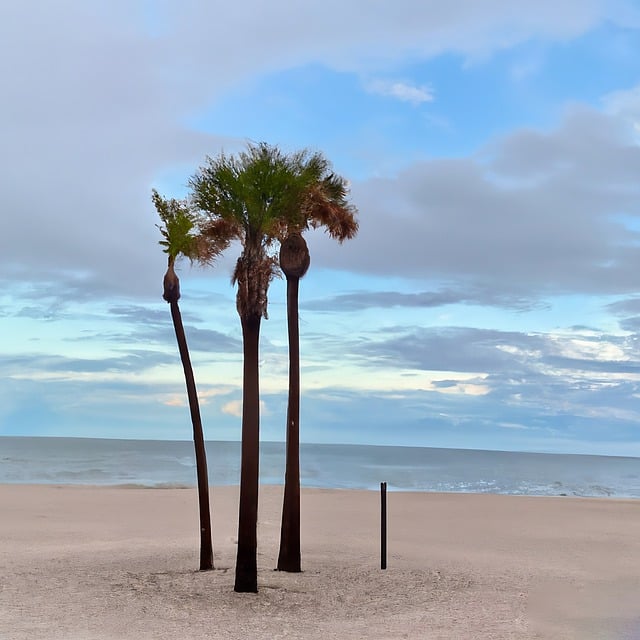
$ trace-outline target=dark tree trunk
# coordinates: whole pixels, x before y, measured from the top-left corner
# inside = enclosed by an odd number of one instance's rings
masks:
[[[177,341],[184,372],[192,424],[195,450],[200,520],[200,570],[209,570],[214,568],[209,496],[208,476],[204,437],[194,376],[189,354],[185,333],[177,300],[170,300],[171,313]]]
[[[287,300],[289,355],[289,390],[287,414],[285,483],[279,555],[277,569],[282,571],[301,572],[300,531],[300,475],[299,452],[299,409],[300,387],[299,343],[298,299],[299,277],[287,277]]]
[[[257,530],[259,475],[259,340],[261,316],[257,314],[241,316],[243,339],[243,393],[241,466],[238,541],[234,591],[257,593]]]

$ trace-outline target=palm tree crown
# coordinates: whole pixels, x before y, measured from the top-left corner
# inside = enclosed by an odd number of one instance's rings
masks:
[[[228,245],[228,241],[220,237],[204,239],[199,228],[200,219],[186,200],[168,199],[164,198],[154,189],[152,193],[152,200],[162,222],[164,226],[156,225],[164,238],[158,242],[164,247],[163,251],[168,255],[168,267],[172,271],[179,256],[187,257],[192,262],[196,260],[210,265],[214,260]],[[166,297],[166,301],[171,302]]]
[[[193,260],[197,254],[196,248],[197,244],[196,237],[192,234],[195,224],[195,219],[185,202],[174,199],[166,199],[159,195],[157,191],[152,190],[152,200],[164,226],[156,225],[164,238],[158,242],[163,247],[163,251],[168,255],[168,267],[163,281],[164,289],[163,298],[170,303],[179,301],[180,295],[179,280],[175,272],[175,262],[179,256],[183,255]]]
[[[243,250],[233,275],[233,282],[238,284],[238,311],[241,315],[256,314],[260,317],[267,317],[267,292],[269,284],[278,268],[273,245],[285,238],[292,230],[300,231],[323,226],[331,236],[341,242],[355,236],[358,226],[355,217],[355,209],[346,201],[347,181],[331,172],[329,163],[322,154],[304,150],[288,155],[268,143],[248,144],[248,149],[235,156],[220,155],[216,158],[207,158],[207,162],[190,181],[192,204],[205,215],[199,222],[203,239],[218,245],[236,240],[241,242]],[[206,242],[199,249],[204,249]]]

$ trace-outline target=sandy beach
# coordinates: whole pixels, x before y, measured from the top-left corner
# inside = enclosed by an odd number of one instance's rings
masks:
[[[163,640],[308,638],[313,639],[399,638],[442,639],[639,639],[640,631],[640,502],[631,500],[523,497],[457,494],[390,493],[388,497],[388,569],[379,570],[379,496],[376,492],[302,490],[302,574],[276,572],[282,487],[262,487],[259,520],[259,595],[232,592],[238,493],[235,487],[213,488],[215,571],[199,573],[196,490],[2,485],[0,489],[0,640]]]

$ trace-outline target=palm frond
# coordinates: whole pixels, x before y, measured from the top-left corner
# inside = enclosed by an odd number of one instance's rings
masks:
[[[202,264],[211,264],[222,253],[227,249],[232,240],[242,238],[241,231],[235,221],[223,218],[215,219],[210,219],[201,217],[197,220],[199,232],[195,237],[196,253],[198,262]]]
[[[154,189],[152,193],[152,200],[162,222],[163,226],[157,225],[163,238],[158,243],[164,247],[163,251],[169,255],[170,260],[174,261],[178,256],[183,255],[192,260],[196,258],[195,236],[192,232],[196,224],[195,217],[185,201],[164,198]]]
[[[221,155],[216,158],[207,158],[207,163],[188,181],[192,191],[192,203],[208,217],[234,220],[242,227],[245,238],[249,243],[262,235],[267,242],[283,238],[283,229],[296,226],[304,227],[306,223],[303,208],[306,193],[312,185],[324,179],[329,167],[328,161],[319,153],[312,154],[305,150],[287,155],[277,148],[266,143],[248,144],[247,149],[236,156]]]
[[[346,181],[332,174],[320,182],[315,184],[308,190],[303,207],[304,214],[307,226],[314,228],[325,227],[330,236],[341,243],[345,240],[354,238],[357,233],[359,225],[356,217],[357,209],[347,201]]]
[[[207,157],[205,164],[189,179],[190,193],[189,207],[196,212],[202,246],[209,244],[214,256],[227,247],[231,239],[238,239],[244,247],[234,273],[234,280],[238,285],[238,306],[246,310],[253,305],[261,314],[266,313],[266,292],[270,281],[279,268],[273,254],[274,248],[292,232],[300,232],[310,227],[326,227],[328,233],[340,242],[353,237],[357,232],[356,209],[347,201],[347,182],[332,172],[330,163],[322,154],[303,150],[288,154],[264,142],[248,144],[246,149],[235,155],[221,154],[215,158]],[[207,257],[203,249],[199,249],[200,255]]]

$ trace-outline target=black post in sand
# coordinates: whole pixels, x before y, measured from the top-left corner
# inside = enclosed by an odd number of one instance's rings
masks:
[[[381,560],[381,569],[384,570],[387,568],[387,509],[386,498],[387,482],[381,482]]]

